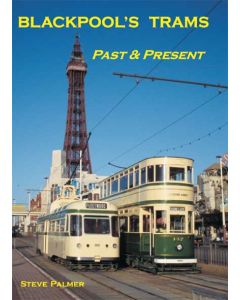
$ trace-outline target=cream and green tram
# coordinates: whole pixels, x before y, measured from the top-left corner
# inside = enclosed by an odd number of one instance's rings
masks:
[[[77,198],[74,186],[65,186],[60,197],[51,204],[51,208],[49,213],[39,217],[37,223],[37,239],[36,244],[38,253],[44,254],[53,260],[63,262],[71,268],[78,268],[98,266],[102,268],[108,267],[117,268],[119,257],[119,233],[118,214],[116,206],[110,203],[99,201],[87,201]]]
[[[188,269],[195,270],[197,261],[194,255],[194,227],[193,194],[194,187],[193,182],[193,160],[188,158],[176,157],[151,157],[143,160],[107,178],[101,182],[101,199],[117,206],[118,208],[120,227],[121,232],[120,239],[120,252],[121,258],[129,265],[135,266],[144,269],[153,270],[158,272],[162,271],[180,269],[184,270]]]

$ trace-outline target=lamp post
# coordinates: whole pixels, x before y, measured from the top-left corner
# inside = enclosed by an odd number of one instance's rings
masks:
[[[48,210],[50,205],[49,200],[49,179],[47,176],[43,178],[46,180],[46,188],[47,196],[46,194],[47,198],[46,196],[47,200],[46,198],[47,202],[47,208]]]
[[[225,244],[226,241],[226,229],[225,214],[224,199],[223,182],[223,176],[222,167],[223,165],[222,160],[222,156],[216,156],[216,158],[218,158],[220,163],[220,167],[221,183],[221,196],[222,202],[221,200],[222,204],[222,217],[223,233],[223,240]]]

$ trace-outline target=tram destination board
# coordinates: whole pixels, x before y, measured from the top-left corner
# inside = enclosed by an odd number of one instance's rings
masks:
[[[86,203],[86,208],[95,209],[107,209],[107,203]]]

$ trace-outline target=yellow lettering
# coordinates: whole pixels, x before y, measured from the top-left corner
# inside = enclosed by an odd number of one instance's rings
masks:
[[[35,25],[34,22],[34,17],[30,17],[30,27],[33,28],[41,28],[41,26],[39,25]]]
[[[209,25],[209,18],[207,17],[202,16],[204,17],[200,17],[199,22],[200,22],[199,27],[202,28],[207,28]]]
[[[29,18],[25,16],[22,16],[18,17],[18,27],[21,28],[28,28],[29,26]]]
[[[147,57],[155,55],[154,54],[154,50],[146,50],[144,54],[143,59],[145,60]]]
[[[63,28],[65,26],[64,23],[60,24],[57,23],[58,20],[60,20],[64,21],[64,17],[58,16],[59,17],[55,17],[53,20],[53,23],[54,27],[59,28]]]
[[[156,28],[157,26],[157,20],[159,20],[159,17],[155,16],[149,16],[149,18],[152,22],[152,28]]]
[[[129,19],[129,27],[132,28],[138,28],[139,24],[138,19],[140,19],[136,16],[131,16]]]
[[[49,17],[47,17],[49,16],[45,17],[41,27],[44,28],[46,27],[53,28],[53,26],[51,22]]]
[[[171,18],[166,16],[162,17],[160,19],[160,28],[164,28],[166,24],[166,27],[171,28],[170,21],[171,23]]]
[[[102,56],[104,52],[103,50],[95,50],[93,55],[92,59],[95,60],[97,56]]]
[[[66,17],[66,28],[69,28],[70,26],[74,28],[76,28],[77,27],[75,23],[74,24],[74,20],[76,20],[76,17],[73,17],[69,18],[71,17]]]

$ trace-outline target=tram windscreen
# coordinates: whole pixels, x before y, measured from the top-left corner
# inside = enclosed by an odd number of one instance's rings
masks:
[[[88,234],[109,234],[110,232],[110,226],[109,217],[87,216],[89,217],[84,217],[84,232]]]
[[[185,216],[183,215],[170,215],[170,232],[179,232],[184,233],[185,231]]]
[[[70,221],[70,235],[73,236],[81,236],[82,234],[82,217],[79,215],[72,215]]]

